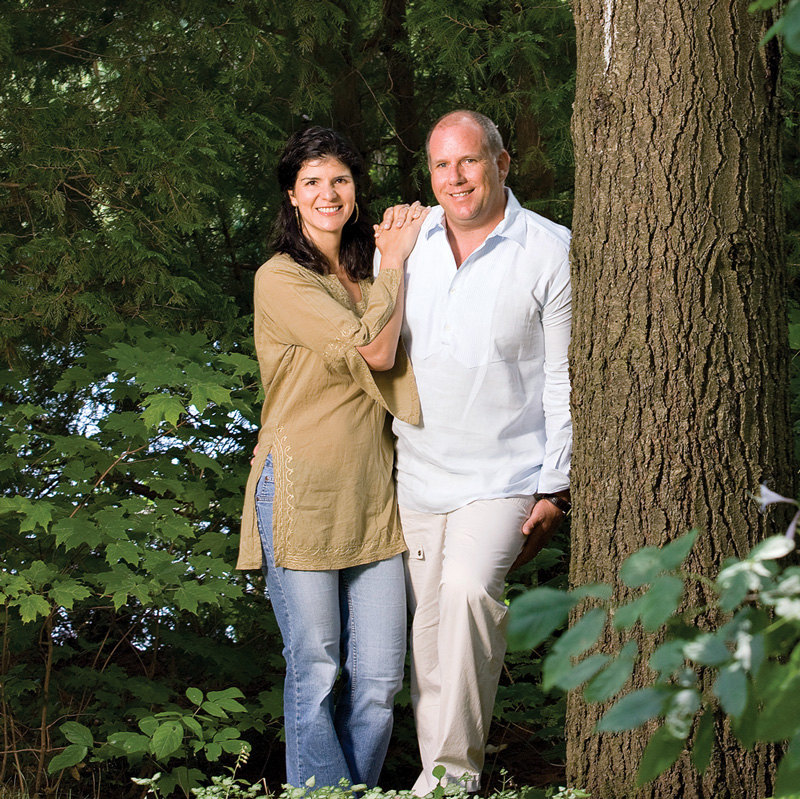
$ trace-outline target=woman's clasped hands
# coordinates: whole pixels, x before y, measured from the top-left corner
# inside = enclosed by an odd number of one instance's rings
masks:
[[[422,225],[429,212],[430,208],[417,201],[412,204],[400,204],[387,208],[381,223],[374,226],[376,245],[383,259],[390,255],[398,257],[404,261],[411,253]]]

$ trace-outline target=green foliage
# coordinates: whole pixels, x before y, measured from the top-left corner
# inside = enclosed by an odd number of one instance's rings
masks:
[[[1,338],[8,352],[19,358],[19,336],[66,341],[83,330],[121,318],[145,318],[151,322],[220,328],[236,313],[231,297],[248,290],[237,275],[249,258],[255,267],[267,224],[265,191],[251,186],[253,166],[272,156],[284,135],[251,92],[260,67],[251,56],[263,39],[256,14],[263,4],[246,9],[213,2],[195,3],[193,14],[183,17],[174,5],[151,3],[134,11],[94,0],[80,5],[36,8],[13,2],[4,15],[0,125],[3,131],[0,170],[11,178],[0,186],[0,215],[4,246]]]
[[[781,14],[765,35],[762,41],[762,45],[779,35],[782,39],[787,49],[796,54],[800,54],[800,0],[789,0],[781,9]],[[778,4],[778,0],[757,0],[748,6],[748,10],[752,13],[770,10]]]
[[[690,750],[694,767],[704,772],[713,754],[715,721],[726,717],[742,746],[750,749],[756,741],[789,742],[777,772],[775,798],[796,796],[796,776],[800,769],[800,615],[800,568],[793,565],[778,566],[777,561],[795,550],[790,537],[772,537],[760,543],[742,560],[731,558],[723,564],[712,586],[710,605],[682,610],[686,585],[708,585],[708,579],[682,571],[681,566],[697,538],[695,530],[661,548],[644,547],[624,561],[619,579],[639,595],[622,603],[592,587],[591,592],[536,589],[512,603],[512,621],[517,631],[533,625],[536,640],[542,640],[566,622],[565,612],[547,612],[548,608],[577,608],[587,595],[593,598],[591,606],[578,613],[571,628],[556,640],[544,661],[545,688],[582,689],[586,702],[604,702],[617,697],[597,725],[597,733],[614,733],[639,728],[658,718],[662,723],[651,736],[639,765],[638,784],[657,778],[685,752]],[[659,632],[661,642],[646,662],[651,674],[645,687],[625,693],[625,688],[637,663],[644,665],[635,640],[628,640],[618,652],[588,652],[610,628],[632,632],[638,627],[647,632]],[[764,506],[785,500],[762,486],[761,502]],[[520,633],[512,644],[521,649],[528,641]],[[703,620],[722,617],[723,621],[714,627]]]
[[[4,631],[2,709],[12,747],[37,756],[17,758],[19,782],[44,779],[43,764],[51,774],[83,764],[106,762],[116,770],[121,759],[137,770],[152,762],[162,771],[162,786],[188,791],[201,775],[193,764],[240,752],[243,733],[261,734],[281,716],[276,625],[265,607],[261,589],[233,571],[243,485],[248,471],[258,397],[255,365],[247,341],[231,350],[199,333],[176,333],[130,324],[86,337],[84,351],[66,354],[51,393],[36,403],[36,378],[5,372],[6,435],[0,450],[0,518],[7,546],[0,587]],[[58,362],[54,354],[46,363],[52,379]]]
[[[497,116],[516,156],[520,197],[550,205],[561,221],[570,217],[571,171],[569,128],[574,61],[574,37],[569,6],[485,0],[452,5],[445,16],[437,3],[398,4],[396,26],[377,2],[297,2],[287,5],[258,0],[235,3],[207,0],[181,5],[156,0],[134,10],[100,0],[34,7],[18,1],[7,4],[0,41],[0,174],[0,269],[0,346],[13,363],[25,357],[19,339],[65,344],[86,332],[125,318],[222,335],[239,309],[250,312],[252,274],[266,256],[266,238],[279,201],[274,176],[275,159],[289,133],[310,121],[334,125],[350,135],[373,170],[369,196],[379,210],[399,196],[407,171],[398,164],[410,146],[419,151],[427,125],[446,109],[466,104]],[[410,92],[399,108],[392,66],[397,57],[409,64]],[[425,177],[418,174],[418,191],[424,193]]]
[[[47,769],[51,773],[76,766],[84,761],[99,762],[121,758],[136,762],[148,757],[163,767],[174,759],[185,763],[190,755],[195,756],[202,752],[207,762],[216,762],[223,753],[239,755],[249,751],[249,745],[240,738],[241,732],[232,716],[246,714],[247,710],[237,699],[244,698],[242,692],[235,688],[209,692],[206,699],[198,688],[188,688],[185,694],[196,707],[192,710],[184,710],[178,706],[138,719],[138,732],[117,732],[110,734],[104,742],[95,741],[90,729],[78,722],[65,722],[60,728],[63,736],[72,743],[52,758]],[[178,786],[185,792],[199,784],[204,775],[201,770],[177,766],[167,773],[159,772],[159,791],[168,795]]]
[[[364,785],[351,786],[344,780],[337,786],[316,786],[313,776],[301,788],[284,785],[281,793],[274,799],[307,799],[311,796],[327,799],[355,799],[360,796],[366,799],[381,799],[395,797],[412,799],[414,795],[411,790],[393,790],[385,791],[379,787],[368,788]],[[198,799],[271,799],[269,792],[262,784],[248,785],[246,781],[236,778],[236,767],[230,769],[231,776],[213,778],[212,785],[193,788],[191,793]],[[526,787],[516,789],[504,782],[500,789],[489,794],[490,799],[590,799],[590,793],[581,790],[564,787],[544,790]],[[459,782],[442,785],[441,780],[447,771],[439,764],[432,772],[439,782],[434,790],[427,795],[428,799],[441,799],[446,796],[455,799],[466,799],[469,795],[463,783]],[[138,784],[148,785],[153,793],[157,795],[160,787],[159,775],[148,780],[137,780]]]

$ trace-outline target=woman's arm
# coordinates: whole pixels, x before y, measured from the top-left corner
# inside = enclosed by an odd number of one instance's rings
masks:
[[[383,225],[375,227],[376,245],[381,254],[380,270],[403,269],[405,261],[412,251],[422,224],[430,209],[416,203],[412,206],[395,208],[394,222],[389,229]],[[387,371],[393,367],[403,319],[405,289],[404,281],[400,281],[393,311],[387,323],[369,344],[356,348],[370,368],[375,371]]]

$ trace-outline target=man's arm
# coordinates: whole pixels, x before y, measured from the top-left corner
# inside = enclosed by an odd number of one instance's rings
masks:
[[[565,258],[554,276],[550,301],[544,306],[542,319],[545,354],[545,384],[543,400],[547,435],[545,458],[539,485],[540,493],[528,519],[522,524],[522,532],[526,539],[522,551],[512,566],[511,571],[526,564],[550,541],[569,509],[570,495],[568,476],[572,446],[572,430],[569,402],[568,350],[571,330],[571,297],[568,260]],[[547,495],[559,498],[561,503],[546,499]]]

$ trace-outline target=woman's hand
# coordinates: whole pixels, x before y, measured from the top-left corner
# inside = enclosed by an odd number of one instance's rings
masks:
[[[422,206],[418,201],[411,205],[398,205],[388,208],[380,225],[374,225],[376,245],[381,254],[381,268],[396,268],[400,267],[412,251],[422,224],[430,211],[429,207]]]

